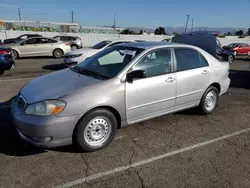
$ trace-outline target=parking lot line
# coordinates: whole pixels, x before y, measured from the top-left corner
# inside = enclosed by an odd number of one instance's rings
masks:
[[[12,79],[8,79],[0,80],[0,82],[3,81],[1,82],[15,81],[25,80],[37,78],[35,77],[28,77],[26,78],[22,78]]]
[[[243,130],[229,134],[210,140],[200,143],[193,145],[180,149],[174,151],[168,152],[164,154],[160,155],[150,158],[139,161],[138,162],[123,166],[113,169],[103,172],[95,174],[82,178],[78,179],[74,181],[70,182],[60,185],[59,185],[54,188],[68,188],[77,185],[104,177],[110,175],[127,170],[131,168],[132,168],[144,165],[162,159],[178,154],[189,151],[195,149],[200,148],[207,145],[214,143],[239,135],[250,131],[250,128],[248,128]]]

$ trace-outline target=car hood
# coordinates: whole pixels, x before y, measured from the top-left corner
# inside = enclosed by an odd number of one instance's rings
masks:
[[[59,71],[43,76],[37,78],[33,80],[26,85],[22,88],[20,93],[24,96],[28,103],[33,103],[48,99],[56,99],[60,97],[76,91],[76,90],[91,86],[99,83],[103,81],[101,80],[96,79],[83,75],[81,75],[69,69],[66,69]]]
[[[85,54],[85,53],[88,54],[97,53],[99,50],[94,49],[90,48],[82,48],[80,49],[74,50],[69,52],[66,54],[67,56],[70,55]]]

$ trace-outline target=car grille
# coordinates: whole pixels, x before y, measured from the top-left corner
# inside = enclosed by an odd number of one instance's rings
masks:
[[[21,95],[20,94],[17,98],[17,106],[22,110],[24,110],[26,106],[26,102],[23,96]]]

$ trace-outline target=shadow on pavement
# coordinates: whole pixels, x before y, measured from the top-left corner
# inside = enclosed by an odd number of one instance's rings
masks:
[[[67,66],[63,64],[55,64],[51,65],[47,65],[42,67],[43,69],[48,70],[56,71],[61,70],[67,68]]]
[[[235,88],[250,89],[250,71],[234,70],[230,70],[230,72],[229,76],[231,80],[231,82],[230,87]]]
[[[44,60],[52,59],[56,59],[51,56],[36,56],[34,57],[21,57],[16,60],[20,60],[31,59],[37,59],[35,60],[40,59],[46,59]]]
[[[11,113],[10,107],[9,107],[14,97],[12,97],[12,98],[5,102],[0,103],[0,131],[0,153],[11,156],[25,156],[42,153],[45,151],[41,149],[33,146],[32,146],[23,140],[21,138],[17,133],[12,122]]]

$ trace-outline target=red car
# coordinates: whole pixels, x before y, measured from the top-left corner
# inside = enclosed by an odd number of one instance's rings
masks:
[[[250,57],[250,45],[246,43],[233,43],[227,46],[223,46],[224,49],[228,50],[233,51],[235,56],[238,55],[249,55]]]

